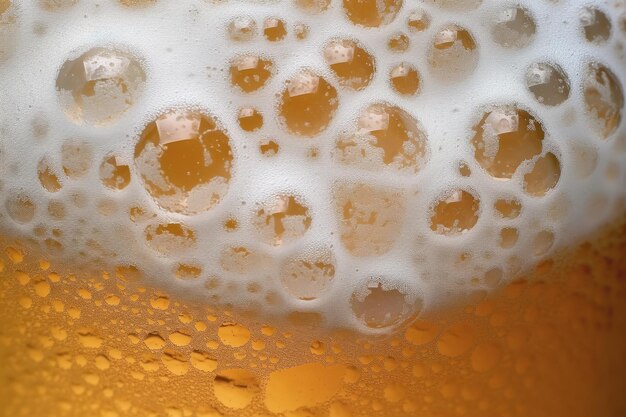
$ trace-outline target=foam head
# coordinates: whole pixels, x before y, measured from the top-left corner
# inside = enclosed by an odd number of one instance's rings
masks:
[[[509,5],[497,0],[342,0],[206,1],[126,0],[98,2],[68,0],[0,1],[0,232],[83,279],[106,270],[123,281],[165,289],[175,295],[241,308],[259,304],[268,316],[287,316],[295,312],[317,315],[325,325],[380,333],[498,289],[538,263],[571,246],[624,211],[626,198],[626,127],[623,121],[626,29],[623,2],[591,0],[586,2],[521,0]]]

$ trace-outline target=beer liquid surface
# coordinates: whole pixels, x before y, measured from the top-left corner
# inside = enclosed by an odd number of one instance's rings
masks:
[[[0,415],[308,416],[621,415],[624,411],[624,305],[624,213],[626,209],[626,130],[624,112],[626,13],[623,1],[520,1],[512,5],[493,0],[295,0],[291,1],[161,0],[0,0]]]

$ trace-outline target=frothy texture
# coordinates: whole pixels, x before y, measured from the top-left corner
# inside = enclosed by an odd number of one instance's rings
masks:
[[[0,229],[5,236],[36,248],[52,261],[79,275],[107,272],[124,280],[139,280],[180,295],[243,308],[257,304],[270,316],[299,312],[320,314],[326,324],[382,333],[418,315],[426,316],[452,304],[491,292],[625,211],[626,129],[623,119],[625,72],[624,6],[619,2],[519,1],[514,7],[495,0],[474,1],[432,0],[419,4],[405,0],[370,2],[345,0],[241,1],[112,1],[0,1]]]

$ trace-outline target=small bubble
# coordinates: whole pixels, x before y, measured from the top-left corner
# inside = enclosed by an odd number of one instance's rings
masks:
[[[259,145],[259,149],[262,155],[267,156],[274,156],[279,153],[280,147],[280,146],[276,141],[272,140],[263,140]]]
[[[42,186],[47,191],[52,193],[60,191],[62,186],[57,175],[53,170],[49,162],[46,158],[40,160],[38,167],[38,177],[39,181]]]
[[[148,246],[157,252],[165,255],[182,252],[191,248],[195,247],[196,241],[196,236],[194,231],[183,224],[177,223],[166,223],[168,224],[148,225],[145,230],[145,239]]]
[[[517,242],[519,237],[519,231],[515,228],[503,228],[500,232],[500,240],[499,245],[504,249],[508,249],[514,247]]]
[[[393,21],[403,5],[403,0],[343,0],[343,8],[346,15],[353,24],[366,27],[378,27],[389,24]]]
[[[418,302],[411,306],[407,300],[407,295],[395,288],[385,288],[381,282],[372,282],[366,286],[368,294],[364,295],[359,291],[355,292],[351,299],[351,307],[356,317],[367,326],[375,329],[392,327],[399,324],[404,321],[410,316],[417,313],[421,308],[421,301]]]
[[[276,18],[269,18],[265,20],[263,33],[266,39],[271,42],[275,42],[283,40],[286,36],[287,32],[285,24],[283,20]]]
[[[199,278],[202,272],[202,268],[196,265],[184,264],[180,263],[182,264],[178,264],[175,270],[175,275],[177,279],[186,280],[191,280]]]
[[[244,107],[239,110],[238,118],[238,122],[241,129],[247,132],[253,132],[258,130],[263,127],[263,115],[256,109],[252,107]]]
[[[93,152],[93,147],[89,142],[77,140],[68,140],[63,143],[61,150],[62,168],[64,172],[69,178],[76,179],[84,176],[92,166]]]
[[[615,132],[619,126],[621,122],[624,105],[624,97],[622,88],[619,81],[613,72],[608,68],[602,64],[592,63],[588,67],[584,75],[583,84],[584,96],[587,113],[594,127],[601,134],[603,138],[607,138]]]
[[[535,163],[531,171],[524,176],[524,191],[529,194],[535,197],[542,197],[555,187],[558,183],[561,175],[561,168],[559,160],[553,153],[548,153],[544,156],[539,158]]]
[[[479,54],[477,45],[472,34],[465,28],[455,25],[449,25],[436,33],[430,51],[428,60],[431,70],[431,74],[437,78],[444,81],[457,82],[473,73],[478,63]]]
[[[579,20],[584,33],[584,35],[587,41],[597,44],[604,44],[610,38],[612,29],[609,17],[600,9],[593,7],[586,7],[581,10]]]
[[[262,89],[266,84],[272,75],[273,65],[272,61],[256,55],[245,55],[238,57],[231,61],[230,68],[231,85],[236,86],[244,92],[249,93]]]
[[[569,79],[561,67],[555,64],[545,63],[534,63],[528,69],[526,75],[526,85],[538,102],[550,106],[558,106],[568,99],[570,94],[570,83]]]
[[[504,47],[511,48],[522,48],[527,46],[533,41],[536,31],[536,25],[533,17],[527,9],[520,7],[512,7],[501,11],[497,18],[492,30],[492,34],[494,41]]]
[[[551,231],[545,230],[537,234],[534,239],[533,244],[533,251],[535,256],[542,256],[546,254],[552,247],[554,243],[555,239],[555,235]]]
[[[308,37],[310,33],[310,28],[309,26],[305,24],[299,23],[294,26],[294,33],[297,40],[302,41],[308,38]]]
[[[431,230],[439,234],[446,235],[455,235],[463,233],[471,229],[475,226],[479,219],[480,200],[470,192],[463,190],[455,190],[446,193],[437,201],[433,207],[430,222]]]
[[[409,31],[414,32],[422,32],[428,29],[430,26],[431,19],[428,13],[422,9],[418,9],[411,12],[408,18],[407,24]]]
[[[281,122],[286,129],[295,135],[309,137],[315,136],[325,130],[332,120],[339,105],[337,90],[322,77],[308,70],[303,70],[290,80],[287,84],[281,95],[278,108]]]
[[[308,207],[303,204],[298,198],[290,195],[280,195],[270,199],[262,204],[260,209],[256,211],[253,221],[263,240],[275,246],[279,246],[297,240],[305,234],[311,225],[312,219]]]
[[[309,13],[313,14],[317,14],[326,11],[329,7],[331,3],[331,0],[295,0],[295,5],[301,9]]]
[[[339,223],[339,229],[341,241],[344,247],[351,255],[359,257],[379,256],[389,252],[401,232],[406,206],[404,195],[400,190],[372,186],[364,184],[338,184],[333,192],[337,219]]]
[[[144,184],[146,190],[164,209],[174,212],[191,215],[208,210],[219,203],[228,190],[233,160],[229,137],[212,117],[198,112],[173,110],[164,113],[146,126],[135,148],[135,162]]]
[[[399,53],[405,52],[409,49],[410,45],[410,39],[406,34],[402,33],[396,33],[389,38],[387,42],[387,48],[390,52]]]
[[[415,95],[420,91],[421,85],[421,81],[420,76],[416,68],[410,63],[404,62],[395,66],[391,69],[389,77],[393,88],[398,94],[409,96]]]
[[[59,72],[56,84],[62,107],[69,118],[78,124],[85,122],[98,125],[111,123],[119,118],[137,101],[146,81],[146,75],[139,61],[133,55],[117,50],[105,48],[94,48],[75,59],[66,61]]]
[[[231,40],[239,42],[244,42],[252,40],[257,34],[257,24],[254,19],[248,16],[240,16],[232,20],[228,25],[228,33]]]
[[[517,199],[511,198],[513,199],[499,199],[494,203],[494,207],[498,215],[503,218],[508,219],[514,219],[518,217],[521,213],[522,205]]]
[[[326,62],[339,80],[339,83],[344,87],[355,90],[362,90],[370,84],[375,72],[375,61],[372,55],[365,50],[362,45],[353,40],[345,39],[333,40],[326,44],[324,51],[324,57]]]
[[[35,215],[36,207],[31,198],[24,194],[19,194],[7,198],[5,202],[5,207],[10,218],[18,223],[25,224],[31,222]]]
[[[321,251],[313,256],[308,254],[304,256],[295,257],[286,262],[283,266],[281,272],[281,281],[283,286],[290,295],[302,300],[312,300],[318,298],[329,286],[335,275],[335,261],[334,257],[330,251]]]
[[[398,107],[385,103],[377,103],[369,106],[360,113],[355,131],[349,134],[343,133],[338,139],[336,145],[337,159],[344,164],[367,169],[378,169],[389,167],[395,170],[416,173],[425,165],[427,153],[427,140],[425,131],[419,122],[410,114]]]
[[[484,169],[492,176],[498,179],[510,179],[522,163],[536,156],[541,152],[545,135],[542,124],[530,113],[512,106],[501,106],[484,114],[481,120],[474,128],[475,135],[472,139],[472,144],[475,150],[475,158]]]
[[[114,155],[110,155],[105,157],[100,166],[100,178],[103,184],[107,187],[113,189],[121,190],[127,187],[130,182],[130,167]]]

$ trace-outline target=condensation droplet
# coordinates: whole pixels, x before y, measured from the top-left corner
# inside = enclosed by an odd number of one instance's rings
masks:
[[[456,323],[451,325],[442,333],[437,342],[437,349],[441,355],[449,357],[458,357],[469,351],[469,349],[473,346],[476,336],[476,330],[471,325],[464,323]]]
[[[250,338],[250,331],[246,327],[242,325],[237,323],[228,322],[222,324],[219,328],[217,334],[223,344],[230,347],[236,348],[241,347],[245,345],[249,342]]]
[[[490,342],[478,344],[473,351],[470,358],[471,365],[474,370],[478,372],[486,372],[494,368],[500,360],[501,354],[501,349],[497,344]]]
[[[254,397],[260,390],[256,377],[246,369],[237,368],[222,370],[217,373],[213,385],[214,394],[218,401],[228,408],[235,409],[242,409],[247,407],[252,401]]]

